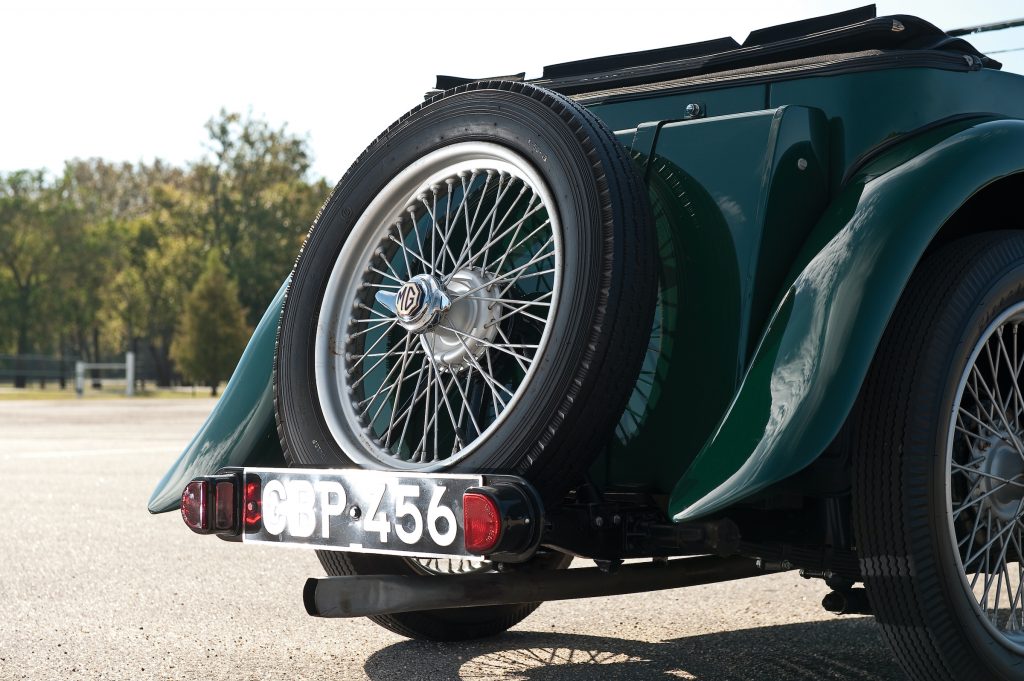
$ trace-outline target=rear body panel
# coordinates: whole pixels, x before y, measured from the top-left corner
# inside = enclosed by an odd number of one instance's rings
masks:
[[[591,107],[615,127],[637,118],[617,134],[645,170],[658,224],[663,283],[659,323],[644,372],[615,438],[595,473],[609,484],[673,494],[671,507],[676,514],[726,479],[718,475],[705,478],[708,466],[736,472],[762,442],[765,421],[754,418],[739,440],[730,439],[743,417],[722,421],[742,382],[753,381],[767,395],[770,372],[758,379],[751,371],[769,320],[785,312],[783,304],[796,279],[842,226],[828,219],[857,180],[851,177],[871,155],[892,148],[894,166],[907,162],[970,121],[988,120],[990,110],[1011,118],[1024,118],[1024,77],[989,70],[887,69],[709,91],[668,90],[663,98],[631,99],[618,94]],[[973,176],[934,177],[913,193],[891,198],[919,216],[925,246],[952,213],[978,189],[1009,171],[991,159],[991,170],[982,162]],[[840,416],[836,425],[825,403],[818,406],[827,435],[773,446],[762,456],[756,484],[728,497],[731,502],[799,470],[819,455],[837,431],[859,389],[860,379],[845,382],[842,395],[833,394]],[[788,446],[802,465],[780,476],[767,474],[766,463]],[[945,181],[955,206],[943,213],[933,213],[930,182]],[[893,306],[917,259],[908,268],[894,268],[883,275],[891,288]],[[736,113],[729,107],[755,101],[772,103],[777,109]],[[687,103],[700,103],[708,118],[681,121]],[[871,213],[880,234],[908,229]],[[816,285],[838,290],[855,285],[842,276]],[[892,307],[879,310],[871,323],[884,327]],[[640,121],[645,114],[673,112],[673,119]],[[868,362],[879,337],[871,336],[863,347]],[[728,444],[702,452],[712,435]],[[680,480],[699,456],[703,463]],[[1003,158],[1015,167],[1011,148]]]
[[[660,306],[644,371],[613,441],[594,467],[593,479],[606,488],[639,488],[671,497],[667,508],[677,521],[718,512],[801,470],[819,456],[845,421],[894,305],[923,252],[950,215],[986,184],[1024,170],[1024,122],[1024,78],[987,68],[978,56],[934,52],[863,54],[756,72],[684,76],[661,84],[589,85],[574,95],[609,125],[632,152],[647,179],[659,233],[662,285]],[[173,509],[187,480],[227,466],[284,464],[274,427],[271,379],[276,324],[283,288],[260,324],[215,412],[156,490],[149,506],[154,513]],[[704,117],[686,121],[687,104],[698,104]]]

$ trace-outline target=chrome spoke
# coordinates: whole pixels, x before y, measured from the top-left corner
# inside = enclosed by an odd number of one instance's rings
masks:
[[[509,349],[510,347],[534,349],[538,346],[532,345],[522,345],[508,346],[495,344],[480,337],[442,324],[439,324],[441,328],[456,334],[461,337],[472,339],[488,348],[492,348],[524,361],[532,362],[532,358],[516,353]]]
[[[527,243],[536,234],[546,228],[550,221],[549,219],[542,222],[538,225],[529,233],[521,239],[510,245],[505,251],[500,258],[492,263],[485,265],[485,269],[492,270],[499,273],[503,264],[508,255],[514,252]],[[518,236],[518,231],[523,221],[517,225],[517,234],[512,237]]]
[[[958,542],[958,548],[963,548],[964,543],[969,541],[973,544],[977,542],[978,534],[981,526],[980,523],[982,517],[982,513],[975,513],[975,521],[972,529],[969,534],[965,535],[964,539]]]
[[[472,174],[468,183],[462,177],[463,187],[463,201],[466,231],[467,236],[459,255],[453,263],[452,272],[458,271],[462,266],[462,259],[467,253],[471,253],[471,241],[475,239],[474,225],[476,225],[485,198],[488,194],[491,180],[497,172],[489,168],[486,172],[485,181],[475,210],[471,219],[469,215],[469,209],[468,192],[477,174],[476,170]],[[499,174],[499,193],[501,176]]]
[[[1002,425],[1006,430],[1005,434],[1014,445],[1021,457],[1024,458],[1024,448],[1017,436],[1012,430],[1008,419],[1002,407],[1002,402],[999,398],[997,392],[995,393],[989,388],[987,383],[975,365],[974,370],[977,374],[978,379],[989,398],[993,403],[993,407],[996,414],[1002,422]]]
[[[410,355],[404,355],[402,362],[399,377],[397,383],[397,388],[394,394],[388,426],[385,432],[384,443],[385,448],[390,446],[390,437],[394,427],[396,413],[401,403],[402,388],[407,378],[405,373]],[[417,375],[417,386],[424,369],[422,363],[420,367],[413,375]],[[411,336],[409,338],[411,343]]]
[[[963,434],[968,441],[966,446],[972,446],[972,442],[987,444],[987,439],[980,435],[967,429],[960,425],[956,425],[955,430]]]
[[[415,238],[415,242],[417,246],[419,258],[423,262],[425,258],[424,246],[419,232],[418,223],[418,219],[416,215],[416,209],[412,206],[407,206],[406,211],[409,215],[412,229],[411,230]]]
[[[486,254],[491,247],[499,242],[511,233],[521,228],[522,224],[527,220],[544,209],[544,205],[538,205],[517,221],[498,234],[489,233],[487,239],[474,256],[470,254],[464,261],[460,261],[460,267],[473,263],[482,255]],[[539,225],[528,235],[515,244],[506,249],[503,255],[513,251],[528,241],[530,237],[544,229],[550,225],[550,218]],[[500,271],[493,267],[494,263],[484,263],[483,270]]]
[[[501,329],[499,324],[496,328],[498,335],[502,337],[506,346],[510,346],[511,341],[505,333]],[[515,357],[516,361],[519,366],[524,373],[528,371],[528,366],[520,357]]]
[[[418,354],[418,350],[409,351],[405,350],[396,354],[401,356],[402,360],[396,363],[388,373],[375,393],[369,398],[356,404],[366,404],[366,409],[360,413],[361,417],[367,411],[377,397],[383,393],[384,398],[381,402],[381,405],[387,404],[387,398],[400,383],[405,380],[404,369],[408,362],[409,357]],[[375,421],[380,411],[380,407],[370,420],[371,423]],[[397,371],[398,377],[393,381],[389,382],[391,378]],[[407,340],[405,347],[408,347],[409,343]]]
[[[399,345],[394,348],[380,357],[372,364],[370,368],[363,371],[361,376],[352,383],[353,388],[357,387],[382,363],[390,356],[393,356],[398,350]]]
[[[496,297],[478,296],[474,296],[475,299],[490,302],[500,303],[505,306],[510,307],[521,305],[521,307],[540,306],[549,307],[552,303],[535,300],[511,299]]]
[[[483,356],[484,360],[488,367],[488,371],[487,378],[491,384],[508,392],[506,388],[502,385],[493,380],[493,367],[490,356],[489,349],[485,349]],[[504,409],[506,405],[499,397],[498,400],[502,404],[501,408]],[[494,392],[493,395],[496,399],[498,396],[497,392]],[[498,410],[497,404],[495,404],[495,410]]]
[[[396,371],[399,371],[403,363],[396,363],[385,377],[380,386],[370,397],[358,402],[357,405],[367,405],[367,408],[378,397],[388,384],[389,381]],[[403,362],[406,361],[408,356],[413,353],[403,349],[402,351],[395,354],[403,356]],[[408,347],[408,342],[407,340],[404,347]],[[365,411],[360,414],[361,415],[365,414]]]
[[[510,397],[514,394],[501,384],[495,381],[491,373],[484,370],[475,356],[470,354],[469,358],[473,366],[491,389],[492,394],[503,410],[506,404],[497,393],[497,389],[504,390]],[[468,350],[466,343],[462,340],[461,336],[456,336],[461,345]],[[499,411],[497,402],[495,405],[496,411]]]
[[[494,283],[505,280],[514,275],[523,273],[527,269],[540,260],[534,259],[530,261],[504,274],[495,277],[487,282],[476,287],[459,293],[452,301],[453,302],[463,299],[485,288],[492,286]],[[539,274],[555,273],[554,269],[534,273],[534,275]],[[555,253],[546,253],[541,259],[553,256]],[[520,278],[517,276],[512,283]]]
[[[523,225],[532,214],[531,210],[533,206],[536,196],[532,195],[528,203],[525,216],[516,222],[515,229],[510,238],[514,243]],[[502,266],[509,255],[515,250],[516,246],[509,246],[501,256],[499,260],[493,267],[485,266],[484,269],[500,272]],[[528,188],[524,186],[513,205],[499,223],[494,229],[495,230],[501,227],[513,208]]]
[[[528,312],[521,308],[514,308],[514,309],[495,318],[492,323],[498,323],[516,315],[519,315],[541,322],[547,321],[538,316]]]
[[[371,354],[374,349],[384,340],[387,338],[388,334],[397,322],[392,320],[383,330],[379,338],[370,345],[363,353],[356,355],[351,355],[350,360],[355,364]]]
[[[463,420],[461,415],[464,413],[469,416],[478,435],[483,432],[478,423],[471,409],[469,408],[470,400],[467,393],[463,390],[462,386],[459,382],[456,374],[452,374],[452,380],[460,394],[463,401],[462,406],[457,424],[457,428],[461,428]]]
[[[972,414],[961,407],[960,408],[961,414],[966,416],[976,423],[990,432],[993,436],[1001,437],[1001,431]]]
[[[969,502],[966,502],[958,508],[953,511],[953,518],[956,518],[964,511],[974,507],[1000,491],[1008,483],[1001,483],[981,496],[975,498]]]
[[[347,334],[346,339],[349,342],[358,337],[375,330],[385,325],[393,324],[396,321],[392,319],[380,319],[376,320],[353,320],[349,323],[362,322],[368,323],[374,325],[354,333]]]
[[[406,255],[407,267],[411,273],[411,268],[408,263],[409,263],[407,256],[410,255],[415,259],[421,263],[425,267],[430,268],[434,267],[430,263],[417,253],[403,250],[403,254]],[[389,237],[391,241],[401,244],[402,243],[393,237]]]
[[[463,248],[458,256],[457,263],[453,270],[457,271],[471,262],[473,243],[482,231],[482,226],[490,217],[492,222],[496,216],[497,209],[513,184],[511,180],[502,189],[502,183],[505,175],[500,172],[497,187],[498,195],[489,211],[485,215],[479,226],[474,230],[480,206],[479,205],[471,223],[467,212],[465,213],[466,237]],[[486,243],[479,250],[484,251],[490,244]],[[481,195],[480,201],[484,201],[484,195]]]
[[[1024,488],[1024,481],[1017,481],[1001,477],[997,475],[974,468],[953,463],[952,465],[955,470],[967,472],[993,479],[1003,483],[1019,487]]]
[[[411,421],[414,408],[419,399],[420,388],[422,381],[424,375],[428,375],[429,372],[424,372],[419,375],[409,404],[404,412],[400,415],[399,420],[395,424],[396,428],[398,422],[403,422],[402,430],[398,442],[404,442],[408,427]]]

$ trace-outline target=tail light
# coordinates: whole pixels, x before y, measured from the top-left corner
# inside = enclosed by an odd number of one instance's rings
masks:
[[[245,481],[245,485],[243,498],[244,504],[244,512],[243,510],[245,530],[254,531],[260,528],[262,520],[262,509],[261,486],[258,477],[254,475],[250,475]]]
[[[464,529],[466,550],[473,554],[484,555],[490,552],[498,545],[502,532],[502,520],[497,503],[490,495],[480,491],[467,491],[463,497]]]
[[[494,476],[489,476],[490,485],[471,488],[463,494],[463,523],[465,545],[468,552],[475,555],[487,556],[493,560],[512,562],[526,560],[538,545],[543,524],[542,507],[536,493],[523,481],[512,482],[492,481]]]
[[[186,525],[194,531],[201,533],[208,531],[209,525],[206,506],[208,483],[204,480],[197,479],[190,482],[183,491],[181,503],[181,514]]]
[[[186,525],[195,532],[201,534],[215,533],[227,537],[241,534],[242,500],[241,470],[236,472],[223,472],[216,475],[197,478],[191,481],[183,491],[181,503],[181,514]]]

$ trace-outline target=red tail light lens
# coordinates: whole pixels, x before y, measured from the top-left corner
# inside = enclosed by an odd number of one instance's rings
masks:
[[[464,529],[466,550],[471,553],[481,555],[488,553],[496,547],[501,538],[502,520],[496,501],[486,494],[475,492],[466,492],[463,497]]]
[[[199,480],[193,480],[186,487],[182,495],[181,506],[181,513],[184,521],[193,531],[202,532],[209,529],[209,522],[206,512],[207,482]]]
[[[253,479],[250,479],[245,482],[244,491],[243,509],[245,530],[258,530],[260,526],[262,518],[262,511],[261,488],[259,482]]]
[[[214,529],[219,530],[234,530],[235,522],[235,484],[230,481],[216,482],[214,490],[215,494],[214,509]]]

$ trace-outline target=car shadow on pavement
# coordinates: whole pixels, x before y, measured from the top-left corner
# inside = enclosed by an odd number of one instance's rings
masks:
[[[882,641],[872,619],[861,617],[830,621],[774,626],[709,634],[650,643],[628,639],[552,633],[513,632],[494,638],[465,644],[439,644],[405,641],[387,647],[370,656],[365,665],[366,674],[375,681],[396,678],[396,672],[403,669],[407,678],[482,680],[561,681],[620,679],[634,681],[684,679],[695,681],[778,681],[832,679],[838,681],[905,681],[905,677]]]

